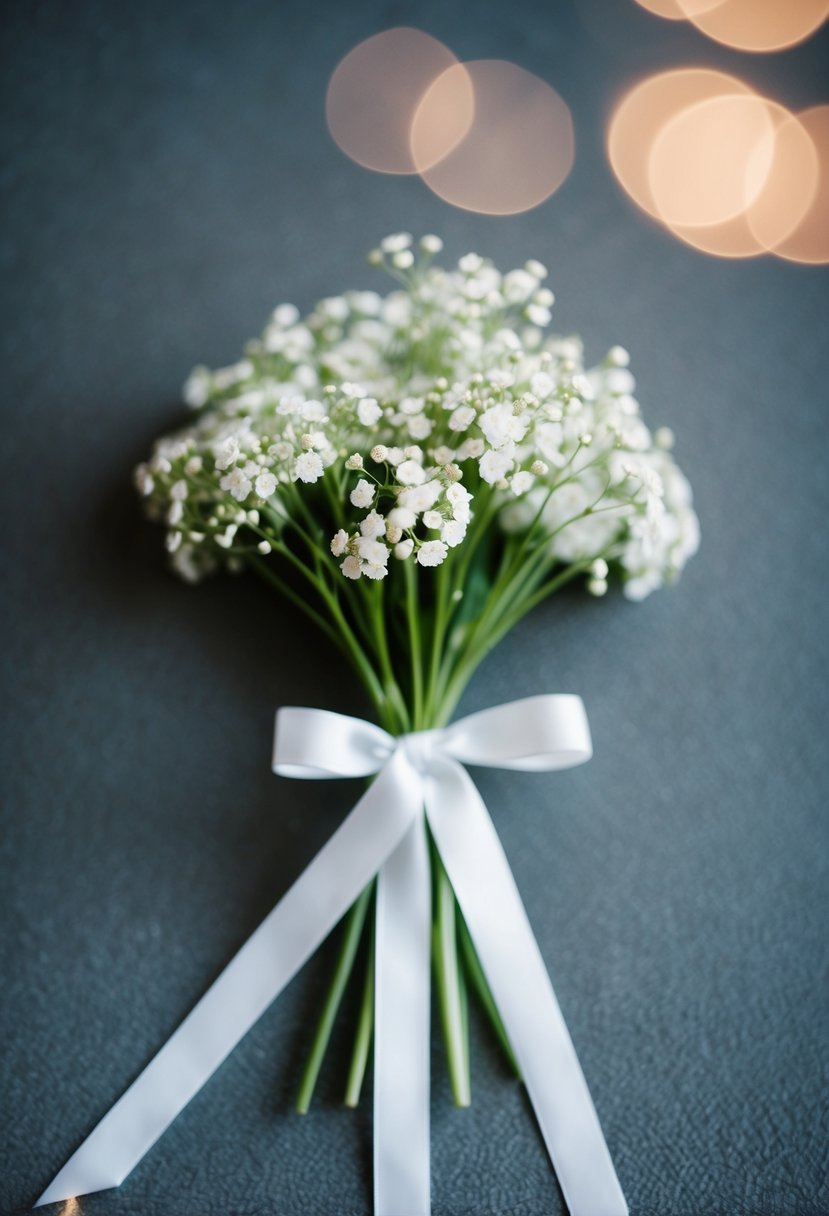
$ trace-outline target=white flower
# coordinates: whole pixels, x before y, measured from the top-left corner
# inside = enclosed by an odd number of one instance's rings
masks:
[[[424,526],[430,529],[440,529],[443,523],[443,517],[440,512],[433,510],[425,511],[422,518]]]
[[[479,419],[479,425],[488,443],[494,448],[498,449],[514,441],[521,441],[526,434],[529,424],[529,418],[515,414],[511,404],[503,403],[489,409],[484,412]]]
[[[530,303],[526,308],[525,312],[528,319],[534,325],[541,327],[548,325],[551,319],[551,313],[549,309],[537,303]]]
[[[414,256],[411,250],[407,249],[392,254],[392,264],[399,269],[409,269],[414,263]]]
[[[408,432],[411,437],[418,440],[424,440],[428,438],[434,428],[434,424],[429,418],[424,415],[418,415],[410,419],[408,423]]]
[[[522,303],[530,298],[539,286],[539,278],[525,270],[516,269],[506,274],[503,279],[502,288],[505,298],[510,302],[515,304]]]
[[[321,458],[315,451],[305,451],[297,457],[294,464],[294,480],[299,480],[305,483],[312,483],[317,481],[322,475],[324,471],[324,466]]]
[[[349,538],[347,532],[340,528],[330,542],[330,547],[331,553],[335,556],[340,556],[345,552]]]
[[[355,489],[350,492],[350,501],[354,506],[362,508],[368,507],[372,504],[374,497],[374,488],[371,483],[364,479],[360,479]]]
[[[272,550],[272,546],[268,541],[263,540],[257,544],[257,550],[260,554],[265,555],[269,554]]]
[[[383,536],[386,530],[386,520],[384,516],[375,511],[371,511],[360,523],[360,531],[362,536],[373,539]]]
[[[449,548],[454,547],[460,544],[465,537],[467,529],[466,523],[456,519],[444,521],[440,535],[442,539]]]
[[[209,397],[211,382],[209,370],[201,365],[193,369],[183,387],[182,393],[185,404],[194,409],[200,409],[205,405]]]
[[[370,455],[372,460],[376,463],[382,463],[387,461],[389,453],[388,448],[384,445],[380,444],[374,446],[371,450]]]
[[[461,258],[458,263],[458,268],[465,274],[473,274],[479,270],[483,264],[483,260],[477,253],[469,253]]]
[[[361,564],[359,558],[354,555],[348,555],[340,565],[340,569],[347,578],[355,580],[360,578],[361,574]]]
[[[395,473],[397,479],[399,483],[405,486],[412,486],[421,485],[426,479],[425,473],[421,465],[414,460],[409,459],[404,461],[397,466]]]
[[[167,533],[165,544],[168,553],[173,554],[178,549],[182,542],[182,534],[178,531],[172,531]]]
[[[413,528],[417,522],[417,518],[414,510],[398,505],[389,512],[387,519],[390,526],[399,528],[404,531]]]
[[[141,464],[135,469],[134,476],[134,482],[138,490],[142,495],[147,496],[151,495],[155,485],[154,480],[146,464]]]
[[[495,484],[505,477],[514,463],[512,452],[508,447],[500,451],[490,450],[486,451],[479,461],[479,470],[481,478],[490,484]]]
[[[419,513],[429,509],[435,504],[441,493],[441,485],[439,481],[433,479],[421,485],[408,487],[401,491],[398,498],[399,506],[410,510]]]
[[[213,449],[215,467],[220,470],[226,469],[238,459],[240,452],[239,443],[235,436],[229,436]]]
[[[256,478],[254,485],[256,494],[261,498],[266,499],[273,495],[276,489],[277,482],[275,476],[270,472],[266,471],[259,474]]]
[[[180,479],[175,482],[170,488],[170,497],[174,500],[181,502],[187,499],[188,491],[188,484],[186,480]]]
[[[272,316],[273,321],[279,326],[283,328],[289,328],[295,324],[299,320],[300,316],[299,310],[292,304],[288,303],[283,303],[274,310]]]
[[[420,246],[423,251],[431,255],[439,253],[443,248],[443,241],[436,235],[427,234],[422,237],[420,241]]]
[[[394,548],[394,555],[397,560],[406,560],[412,553],[414,546],[414,541],[410,537],[396,544]]]
[[[184,470],[187,475],[192,476],[198,474],[203,469],[203,461],[202,457],[198,455],[194,455],[188,459],[184,466]]]
[[[380,247],[383,252],[393,254],[408,249],[412,243],[412,238],[411,234],[404,232],[386,236],[380,243]]]
[[[365,397],[358,402],[357,411],[359,420],[363,426],[372,426],[382,417],[382,411],[376,399],[369,397]]]
[[[176,525],[182,520],[184,512],[183,503],[178,500],[174,500],[169,507],[166,518],[168,525]]]
[[[442,540],[433,540],[422,543],[418,549],[416,559],[419,564],[426,567],[432,567],[440,565],[446,558],[448,551],[447,545]]]
[[[538,399],[543,400],[550,396],[555,388],[555,382],[553,378],[548,372],[540,371],[531,376],[530,381],[530,388],[532,392]]]
[[[533,475],[529,472],[525,471],[520,471],[513,476],[510,483],[511,489],[516,496],[524,494],[531,488],[534,483]]]
[[[354,453],[345,460],[345,468],[351,471],[361,470],[364,466],[363,457],[358,453]]]
[[[234,468],[220,480],[220,489],[230,493],[237,502],[243,502],[251,490],[251,481],[241,469]]]
[[[215,536],[216,544],[223,548],[228,549],[231,547],[237,531],[237,526],[234,524],[230,524],[225,529],[223,533]]]
[[[474,408],[467,406],[459,406],[454,410],[449,419],[448,424],[450,430],[458,432],[466,430],[474,420],[476,416]]]

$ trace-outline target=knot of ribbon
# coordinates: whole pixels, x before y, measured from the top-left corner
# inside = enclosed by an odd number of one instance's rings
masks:
[[[273,772],[291,778],[376,777],[352,811],[147,1067],[91,1133],[39,1199],[36,1206],[119,1185],[331,931],[365,887],[376,876],[374,1099],[374,1206],[376,1216],[428,1216],[430,1209],[429,1117],[431,886],[426,824],[451,883],[521,1071],[571,1216],[627,1216],[628,1211],[579,1062],[506,858],[488,812],[464,764],[535,771],[562,769],[587,761],[592,753],[589,729],[580,697],[546,694],[469,715],[447,727],[393,737],[379,727],[356,718],[316,709],[288,707],[276,713]]]

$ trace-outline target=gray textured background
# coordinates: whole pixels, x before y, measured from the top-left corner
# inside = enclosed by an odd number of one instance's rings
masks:
[[[194,361],[229,362],[283,298],[307,308],[321,295],[380,281],[362,259],[382,234],[404,228],[442,233],[451,257],[476,248],[505,269],[535,255],[550,265],[558,328],[583,332],[592,357],[616,341],[631,348],[647,420],[676,429],[678,458],[695,487],[705,540],[679,587],[638,605],[568,593],[536,613],[487,662],[467,694],[466,710],[538,691],[580,691],[591,715],[597,755],[590,766],[557,776],[486,773],[479,776],[533,920],[635,1216],[810,1216],[829,1211],[827,1061],[826,606],[827,519],[826,269],[708,259],[675,243],[626,203],[603,160],[603,128],[614,97],[639,74],[672,64],[711,63],[740,73],[792,106],[825,102],[826,33],[788,53],[760,58],[729,52],[620,0],[480,3],[32,3],[5,5],[2,402],[4,755],[3,762],[0,1212],[21,1214],[164,1040],[349,809],[356,787],[282,783],[268,773],[272,710],[286,701],[357,711],[362,701],[307,625],[260,586],[227,578],[190,590],[165,574],[160,533],[141,523],[130,485],[131,466],[178,417],[177,388]],[[551,202],[520,218],[490,219],[450,209],[414,180],[373,176],[342,157],[324,130],[323,93],[332,67],[361,37],[404,22],[429,30],[465,58],[506,56],[551,81],[574,110],[578,156],[572,176]],[[292,1113],[291,1094],[326,975],[325,957],[305,969],[121,1188],[80,1201],[84,1216],[361,1216],[370,1210],[370,1103],[353,1115],[337,1107],[343,1068],[331,1063],[311,1116]],[[451,1108],[438,1035],[434,1046],[433,1187],[435,1216],[536,1215],[564,1210],[527,1103],[476,1020],[472,1109]]]

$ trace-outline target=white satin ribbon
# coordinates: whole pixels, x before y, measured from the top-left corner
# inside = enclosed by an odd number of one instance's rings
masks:
[[[373,724],[321,710],[288,708],[277,713],[273,768],[279,775],[308,778],[378,775],[355,808],[139,1077],[91,1133],[39,1199],[35,1207],[119,1185],[333,928],[369,881],[378,874],[375,957],[374,1178],[376,1216],[428,1216],[430,1211],[429,1130],[430,925],[431,893],[425,817],[453,887],[522,1072],[547,1147],[572,1216],[627,1216],[627,1209],[578,1060],[511,873],[487,809],[462,764],[533,770],[559,769],[584,762],[592,755],[588,724],[580,697],[553,695],[530,698],[471,715],[446,728],[394,738]]]

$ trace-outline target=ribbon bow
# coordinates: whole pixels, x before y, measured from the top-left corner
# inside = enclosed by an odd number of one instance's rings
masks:
[[[587,761],[592,753],[588,722],[579,696],[546,694],[469,715],[446,728],[393,737],[380,728],[358,719],[317,709],[283,708],[277,712],[273,768],[278,775],[301,778],[377,777],[354,809],[130,1088],[109,1111],[44,1192],[36,1206],[119,1185],[331,931],[370,880],[377,874],[375,994],[374,1185],[376,1216],[428,1216],[430,1209],[429,1128],[430,933],[431,899],[426,821],[449,877],[518,1062],[571,1216],[626,1216],[628,1212],[581,1069],[507,861],[486,807],[462,764],[540,771],[565,768]]]

